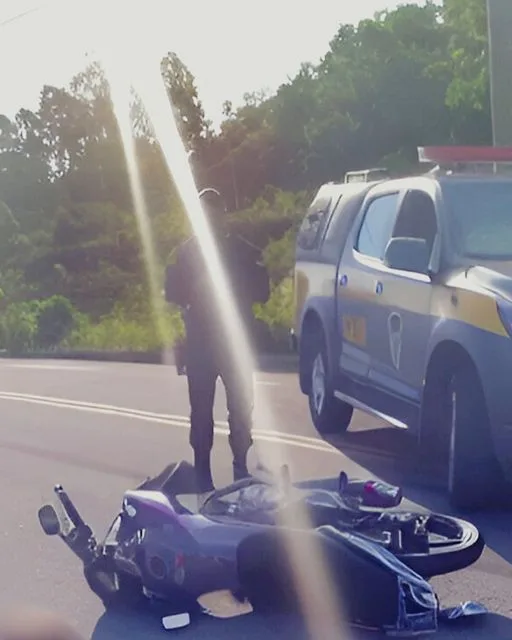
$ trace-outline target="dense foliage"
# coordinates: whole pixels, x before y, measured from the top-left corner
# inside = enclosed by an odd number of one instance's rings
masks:
[[[259,246],[272,278],[272,294],[267,304],[254,309],[269,334],[280,337],[290,322],[292,291],[289,275],[293,262],[294,235],[312,192],[323,182],[340,179],[347,170],[384,165],[399,173],[415,170],[416,146],[434,143],[491,143],[485,0],[445,0],[443,5],[405,5],[354,25],[341,25],[319,65],[304,64],[296,76],[271,96],[253,93],[238,110],[226,102],[221,132],[215,133],[205,117],[192,74],[173,52],[161,61],[161,74],[188,149],[195,151],[191,161],[199,187],[214,185],[224,193],[230,209],[229,224],[252,244]],[[123,148],[107,82],[100,64],[92,63],[66,88],[43,86],[37,112],[21,109],[13,120],[0,116],[0,227],[1,347],[13,352],[61,347],[108,349],[155,349],[172,342],[182,328],[176,312],[151,299],[147,263],[151,259],[158,274],[187,230],[187,218],[140,100],[134,93],[131,108],[135,143],[154,246],[154,256],[144,255],[139,222],[134,210]]]

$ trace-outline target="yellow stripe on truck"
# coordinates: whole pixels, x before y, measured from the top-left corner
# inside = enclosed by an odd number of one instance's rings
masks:
[[[443,318],[461,322],[487,332],[504,337],[509,335],[501,320],[494,295],[488,292],[457,286],[462,280],[458,277],[453,279],[446,284],[440,283],[434,285],[426,282],[418,282],[418,295],[411,295],[411,289],[405,286],[403,291],[394,287],[393,299],[386,295],[386,285],[385,280],[383,293],[379,296],[372,290],[357,287],[358,273],[350,273],[350,281],[354,288],[348,287],[344,292],[345,297],[364,302],[375,307],[388,307],[406,312],[424,314],[424,287],[431,288],[430,315],[433,319]],[[309,297],[329,297],[333,296],[335,271],[332,265],[304,263],[297,265],[295,272],[295,289],[296,319],[300,318],[300,314]]]
[[[432,315],[436,317],[447,318],[461,322],[496,335],[508,337],[508,333],[503,324],[498,312],[495,298],[484,293],[457,288],[452,289],[443,287],[435,287],[432,302]]]

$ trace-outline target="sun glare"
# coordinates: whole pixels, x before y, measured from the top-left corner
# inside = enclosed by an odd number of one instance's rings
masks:
[[[129,111],[130,88],[133,86],[141,98],[171,175],[175,183],[193,230],[199,241],[216,286],[216,301],[224,326],[224,343],[237,367],[248,366],[255,370],[255,359],[229,287],[229,281],[200,201],[197,187],[190,165],[188,153],[180,136],[178,125],[160,74],[158,60],[141,58],[141,50],[137,48],[137,64],[130,64],[133,58],[133,34],[123,32],[123,36],[116,40],[116,49],[102,47],[101,56],[110,86],[113,105],[124,145],[127,169],[131,184],[134,208],[143,244],[154,313],[158,317],[161,306],[159,281],[149,219],[147,215]],[[285,539],[301,601],[304,617],[311,637],[321,639],[347,637],[340,602],[335,601],[329,570],[317,545],[310,543],[305,554],[303,545],[296,546],[293,535],[286,535]],[[276,423],[267,398],[262,391],[257,396],[258,418],[268,430],[275,429]],[[265,463],[272,468],[288,462],[282,444],[277,440],[265,452]],[[293,521],[282,522],[289,529],[308,529],[308,517],[305,512],[294,516]]]

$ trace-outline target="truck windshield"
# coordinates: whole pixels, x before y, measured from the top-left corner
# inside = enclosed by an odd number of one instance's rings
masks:
[[[443,184],[442,189],[444,202],[448,210],[448,216],[460,253],[467,257],[488,260],[512,260],[512,180],[502,181],[491,180],[467,181],[454,180]]]

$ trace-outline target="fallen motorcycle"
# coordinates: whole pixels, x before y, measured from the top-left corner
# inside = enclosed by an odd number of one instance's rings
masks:
[[[161,474],[124,493],[122,507],[102,541],[98,541],[62,486],[56,485],[57,509],[48,503],[39,510],[39,521],[46,535],[58,535],[83,563],[85,580],[106,607],[157,603],[173,613],[201,611],[198,599],[204,594],[228,589],[239,601],[248,600],[255,612],[300,611],[299,589],[289,548],[294,543],[294,562],[299,558],[309,559],[312,544],[322,551],[329,574],[329,584],[351,623],[391,633],[423,633],[436,630],[441,612],[436,594],[427,580],[433,576],[456,571],[477,562],[484,548],[483,538],[471,523],[444,515],[397,510],[403,498],[400,488],[374,481],[349,480],[345,473],[340,474],[337,488],[330,490],[291,482],[286,466],[278,479],[249,478],[203,496],[197,494],[194,469],[186,461],[169,465]],[[467,615],[459,610],[450,616]]]

